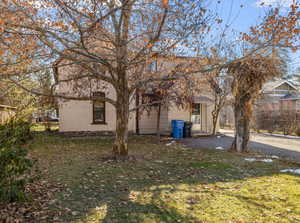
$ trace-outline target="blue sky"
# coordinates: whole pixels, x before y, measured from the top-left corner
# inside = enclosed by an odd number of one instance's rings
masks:
[[[293,0],[218,0],[214,0],[210,7],[211,7],[217,11],[220,16],[224,19],[224,23],[228,21],[232,22],[232,27],[240,31],[246,31],[252,25],[257,24],[266,13],[273,7],[280,6],[281,10],[285,10],[285,7],[288,7]]]
[[[292,0],[213,0],[209,3],[209,8],[216,11],[220,16],[225,24],[230,24],[230,28],[228,32],[234,31],[241,32],[247,32],[250,26],[258,24],[267,12],[273,7],[281,6],[280,7],[282,11],[287,9],[286,7],[292,3]],[[290,65],[291,69],[290,68],[290,73],[294,73],[296,67],[300,66],[300,53],[299,52],[295,53],[291,53],[290,56],[292,60]],[[265,4],[261,5],[262,1]]]

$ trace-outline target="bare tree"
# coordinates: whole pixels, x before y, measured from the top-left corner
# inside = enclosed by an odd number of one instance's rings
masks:
[[[214,75],[210,75],[208,78],[209,83],[214,95],[214,107],[212,111],[213,124],[213,128],[212,135],[216,135],[216,129],[219,118],[220,113],[223,108],[226,104],[228,97],[231,92],[230,83],[230,77],[225,73],[221,73],[221,71],[216,70]]]
[[[4,73],[12,82],[33,94],[45,97],[45,93],[34,88],[27,88],[21,85],[19,81],[11,76],[16,75],[26,76],[50,68],[55,61],[55,70],[61,72],[65,69],[72,69],[71,75],[67,77],[58,77],[56,84],[67,83],[71,85],[69,94],[56,93],[51,96],[66,100],[89,100],[107,102],[114,106],[117,114],[116,138],[113,148],[113,152],[116,157],[126,157],[128,153],[128,121],[130,109],[130,103],[135,94],[136,90],[156,81],[177,79],[181,77],[197,73],[201,74],[217,69],[225,68],[232,64],[231,68],[237,67],[249,57],[260,50],[275,43],[282,44],[278,40],[289,38],[297,32],[296,23],[299,16],[295,11],[295,5],[291,9],[291,15],[280,18],[275,17],[268,24],[280,24],[278,29],[282,30],[280,38],[276,35],[273,42],[266,38],[258,44],[238,58],[227,58],[221,62],[204,65],[199,58],[204,57],[201,50],[205,44],[204,40],[210,27],[210,21],[213,17],[204,6],[204,2],[195,0],[182,1],[156,0],[152,1],[144,0],[109,0],[95,1],[73,0],[69,1],[55,0],[33,0],[29,2],[17,0],[1,2],[2,12],[0,16],[0,44],[5,46],[5,51],[14,54],[17,50],[19,56],[9,61],[0,61],[3,67],[10,68],[14,65],[26,63],[31,65],[17,71],[13,69],[5,69]],[[198,58],[188,63],[182,63],[169,67],[164,74],[150,77],[143,72],[143,66],[157,56],[172,55],[183,53],[185,47],[196,54]],[[116,94],[116,98],[104,97],[95,97],[92,93],[91,83],[104,89],[112,87]],[[258,35],[270,37],[270,26],[265,26]],[[252,40],[252,36],[244,34],[244,39]],[[19,52],[23,43],[26,50]],[[18,18],[22,18],[22,23],[19,22]]]
[[[269,56],[260,55],[256,55],[252,58],[249,58],[245,60],[234,63],[229,66],[228,72],[233,76],[232,89],[232,93],[234,97],[235,130],[235,138],[232,146],[232,150],[239,152],[247,151],[248,145],[250,134],[250,122],[252,115],[253,109],[253,105],[255,100],[259,94],[263,84],[272,77],[281,75],[281,61],[276,58]]]
[[[44,61],[30,66],[30,74],[44,69],[48,69],[56,59],[55,70],[59,73],[71,66],[74,72],[67,77],[57,77],[57,84],[69,82],[72,86],[69,94],[60,94],[56,92],[53,96],[66,100],[90,100],[106,102],[111,104],[115,107],[117,116],[116,137],[113,148],[113,152],[116,157],[126,157],[128,153],[128,123],[130,102],[137,88],[142,87],[154,81],[152,77],[143,76],[143,70],[141,64],[145,64],[154,57],[175,52],[176,46],[183,43],[188,44],[188,37],[192,35],[201,36],[207,32],[209,16],[199,1],[191,0],[182,3],[175,1],[170,2],[158,0],[153,1],[135,0],[88,1],[78,0],[67,1],[55,0],[41,0],[28,3],[21,1],[12,1],[4,4],[5,14],[16,12],[25,18],[21,24],[14,20],[8,20],[4,17],[3,36],[19,37],[30,36],[36,41],[33,57]],[[89,88],[90,82],[105,86],[102,88],[112,87],[116,93],[116,98],[104,97],[94,97]],[[31,93],[42,96],[46,94],[36,89],[27,89]],[[25,55],[23,60],[29,60],[31,56]],[[12,78],[9,79],[16,84],[20,84]],[[201,38],[193,40],[199,43]],[[182,49],[177,48],[178,53]],[[168,73],[172,73],[172,67]],[[23,76],[28,72],[22,72]],[[9,41],[3,38],[2,41]]]

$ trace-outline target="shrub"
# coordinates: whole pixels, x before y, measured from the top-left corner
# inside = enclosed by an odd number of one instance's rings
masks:
[[[19,147],[2,147],[0,150],[0,200],[10,202],[24,200],[25,198],[25,184],[30,179],[25,176],[28,174],[33,164],[32,161],[27,158],[27,150],[23,149]]]
[[[25,185],[29,178],[30,177],[26,177],[30,170],[33,165],[32,161],[27,158],[28,151],[26,149],[22,149],[21,145],[31,138],[30,130],[31,124],[21,119],[13,118],[8,122],[0,126],[0,200],[10,202],[17,201],[25,199]]]
[[[21,119],[12,118],[9,122],[8,122],[2,125],[0,125],[0,147],[7,146],[13,146],[20,145],[24,143],[32,137],[30,131],[30,129],[32,124]]]

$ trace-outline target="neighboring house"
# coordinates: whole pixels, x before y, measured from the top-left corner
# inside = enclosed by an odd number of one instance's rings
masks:
[[[271,81],[267,83],[263,86],[263,88],[261,96],[257,102],[257,107],[259,111],[268,111],[278,113],[278,112],[286,110],[291,111],[295,111],[300,108],[296,106],[299,105],[298,99],[299,101],[299,90],[291,81],[285,80],[278,80],[276,81]]]
[[[13,116],[15,113],[16,108],[14,107],[9,106],[5,105],[1,105],[0,103],[0,124],[2,124],[6,122],[8,119],[9,121],[9,118]]]
[[[255,128],[259,129],[263,129],[271,131],[277,130],[280,131],[284,131],[286,134],[291,133],[297,128],[298,122],[300,122],[300,93],[298,88],[293,82],[286,80],[277,80],[275,81],[271,81],[265,84],[262,91],[260,98],[256,101],[255,112]]]
[[[107,102],[80,101],[72,100],[64,100],[60,99],[58,103],[59,105],[59,126],[60,132],[90,132],[101,131],[104,133],[110,133],[115,131],[116,127],[116,112],[114,106]],[[170,134],[171,130],[171,120],[181,120],[193,122],[193,133],[204,133],[208,134],[212,132],[212,121],[213,97],[207,82],[201,90],[201,94],[195,95],[192,99],[192,103],[184,108],[173,105],[167,107],[162,106],[160,121],[161,134]],[[130,113],[129,122],[129,131],[133,133],[148,134],[156,134],[157,112],[156,108],[149,111],[145,111],[140,114],[135,111]],[[68,78],[78,71],[76,65],[69,65],[67,66],[56,66],[54,70],[58,81],[58,92],[61,94],[76,96],[79,86],[73,86],[62,81]],[[104,96],[112,99],[116,99],[116,93],[113,87],[106,83],[97,83],[94,81],[82,80],[83,84],[80,86],[90,86],[84,90],[83,95]],[[136,93],[131,99],[130,108],[136,107]],[[142,100],[142,95],[139,95],[140,103]],[[64,63],[62,59],[59,63]],[[189,58],[180,58],[184,60]]]

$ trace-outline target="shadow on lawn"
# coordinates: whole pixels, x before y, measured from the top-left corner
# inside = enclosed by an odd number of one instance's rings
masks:
[[[179,211],[181,205],[175,202],[174,194],[187,193],[189,196],[197,196],[197,190],[203,190],[206,185],[221,182],[231,182],[253,177],[269,176],[274,174],[278,174],[278,166],[273,170],[269,168],[269,164],[258,164],[244,162],[238,166],[235,166],[236,155],[222,151],[208,150],[202,151],[190,150],[191,154],[184,154],[188,157],[191,156],[191,161],[183,157],[183,153],[181,149],[174,150],[174,160],[165,160],[162,162],[155,162],[162,157],[163,149],[150,144],[151,150],[161,149],[153,159],[143,160],[134,162],[106,163],[101,163],[97,157],[87,157],[91,161],[85,163],[77,173],[78,177],[73,182],[70,188],[72,192],[68,198],[64,200],[63,195],[58,199],[64,208],[77,211],[77,214],[63,213],[64,222],[75,222],[136,223],[143,223],[147,218],[147,222],[162,222],[166,223],[183,222],[189,222],[200,223],[200,221],[194,217]],[[266,208],[258,200],[231,194],[236,198],[247,202],[260,208]],[[225,164],[217,159],[222,159],[225,157],[228,159],[232,158],[232,163]],[[145,140],[136,141],[136,148],[142,147]],[[99,211],[99,207],[104,207],[103,216],[96,216]],[[66,172],[71,171],[76,162],[69,162],[73,164],[67,167]],[[190,201],[183,199],[186,202],[190,202],[191,214],[192,212],[194,197]],[[192,160],[197,154],[202,154],[200,160]],[[85,178],[93,180],[94,184],[84,180]],[[95,175],[86,176],[87,173],[93,173],[94,171]],[[207,158],[202,157],[210,154],[211,157]],[[178,185],[187,185],[185,188]],[[165,149],[173,149],[167,146]],[[266,168],[260,169],[262,165]],[[81,143],[78,139],[77,143]],[[84,148],[88,150],[88,146]],[[85,184],[86,188],[82,188]],[[179,160],[177,163],[177,156]]]
[[[239,176],[234,179],[228,176],[222,179],[218,178],[212,180],[207,178],[195,179],[191,175],[180,173],[178,173],[180,177],[175,180],[173,177],[166,177],[166,172],[161,176],[154,176],[159,179],[163,178],[163,182],[156,182],[155,179],[132,183],[128,182],[114,187],[114,180],[110,181],[101,191],[100,190],[92,208],[87,200],[82,200],[81,206],[89,207],[85,213],[81,211],[82,216],[76,216],[83,222],[89,222],[88,218],[93,216],[91,210],[95,210],[96,207],[106,206],[105,217],[95,222],[112,223],[118,222],[141,223],[148,219],[148,222],[162,222],[166,223],[183,222],[196,222],[200,223],[200,221],[192,216],[184,215],[177,210],[180,209],[180,204],[176,204],[177,208],[172,206],[172,198],[168,203],[168,198],[164,197],[164,199],[160,196],[165,196],[166,192],[172,196],[173,193],[187,193],[192,194],[194,190],[176,188],[177,185],[182,184],[200,186],[204,186],[208,183],[224,182],[237,180],[244,178]],[[232,194],[232,196],[251,204],[257,206],[257,208],[267,208],[260,201],[239,195]],[[150,194],[146,202],[140,202],[130,198],[135,191],[142,192],[144,191]],[[166,170],[170,170],[170,166],[160,166]],[[171,176],[177,172],[173,170],[170,176]],[[163,185],[171,185],[171,187],[167,186],[162,188]],[[200,174],[200,170],[198,173],[194,173],[195,175]],[[68,220],[74,220],[77,218],[72,218]],[[129,188],[124,189],[124,185]],[[78,200],[78,198],[71,198],[72,199]],[[230,174],[234,174],[233,170]],[[83,215],[87,213],[87,217]],[[257,174],[255,177],[259,177]],[[261,176],[266,176],[262,174]]]

